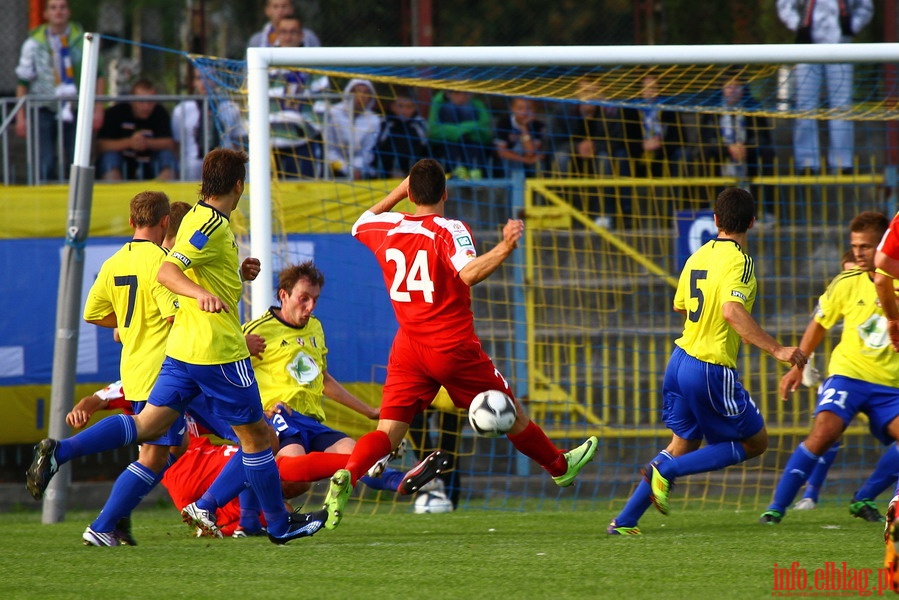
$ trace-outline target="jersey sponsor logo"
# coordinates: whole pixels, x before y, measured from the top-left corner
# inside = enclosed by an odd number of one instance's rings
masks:
[[[191,264],[191,260],[180,252],[172,252],[171,256],[182,263],[188,268]]]
[[[746,296],[741,292],[736,290],[732,290],[731,294],[733,297],[737,297],[741,299],[741,300],[745,302],[746,300]]]
[[[288,373],[300,384],[304,385],[313,381],[321,374],[321,370],[319,366],[313,358],[301,350],[287,366]]]
[[[194,232],[189,241],[196,249],[201,250],[204,248],[209,239],[207,235],[200,230]]]
[[[472,241],[470,236],[465,235],[463,236],[459,236],[454,239],[459,247],[472,247],[473,245]]]

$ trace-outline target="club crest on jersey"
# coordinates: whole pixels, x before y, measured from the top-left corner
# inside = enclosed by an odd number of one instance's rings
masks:
[[[297,344],[304,347],[305,343],[303,339],[304,338],[298,337],[296,339]]]
[[[472,249],[470,249],[465,251],[465,256],[468,258],[473,258],[476,256],[476,252]]]
[[[207,235],[201,231],[197,230],[193,234],[190,238],[189,241],[196,249],[201,250],[204,248],[209,239]]]

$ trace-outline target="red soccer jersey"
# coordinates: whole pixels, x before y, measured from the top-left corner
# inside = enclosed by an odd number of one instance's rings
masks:
[[[470,288],[459,278],[459,271],[477,256],[472,235],[465,223],[435,215],[418,216],[397,212],[387,212],[376,215],[367,210],[353,226],[352,234],[374,253],[381,267],[398,323],[408,336],[436,348],[447,348],[472,339],[475,335],[470,300]]]
[[[877,249],[893,259],[899,260],[899,213],[896,214],[891,221],[888,229],[884,235]]]
[[[198,500],[209,487],[224,467],[232,455],[238,451],[237,446],[212,444],[208,438],[202,436],[196,437],[191,435],[188,450],[168,468],[162,480],[175,506],[179,511],[189,504]],[[223,535],[230,536],[238,526],[240,517],[240,503],[236,498],[216,511],[216,522]]]

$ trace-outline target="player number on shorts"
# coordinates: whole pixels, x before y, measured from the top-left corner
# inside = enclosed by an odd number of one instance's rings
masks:
[[[688,317],[691,322],[698,322],[704,306],[704,295],[698,284],[702,280],[707,278],[708,270],[691,270],[690,275],[690,297],[697,299],[697,310],[688,312]]]
[[[136,275],[130,275],[126,276],[118,276],[114,277],[114,282],[116,286],[128,286],[128,307],[124,322],[122,326],[126,328],[130,326],[134,311],[138,286],[138,280]]]
[[[848,392],[835,390],[834,388],[828,388],[823,391],[821,401],[819,402],[819,406],[823,406],[827,404],[832,403],[845,410],[846,406],[846,401],[848,397]]]
[[[412,302],[411,292],[421,292],[426,303],[433,303],[434,284],[431,279],[428,266],[427,254],[426,250],[419,250],[414,257],[411,267],[407,271],[406,258],[401,251],[395,248],[387,248],[385,255],[386,261],[395,263],[396,269],[393,281],[390,287],[390,298],[397,302]],[[399,289],[405,283],[406,292]]]

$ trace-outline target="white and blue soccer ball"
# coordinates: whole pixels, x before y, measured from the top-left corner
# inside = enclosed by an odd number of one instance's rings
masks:
[[[514,425],[517,414],[516,406],[513,400],[504,392],[497,390],[490,390],[477,394],[472,401],[468,413],[470,425],[478,435],[485,437],[498,437],[507,433]]]
[[[413,504],[413,511],[417,514],[440,513],[446,513],[454,511],[452,501],[443,492],[437,491],[429,491],[427,492],[420,492],[416,497]]]

